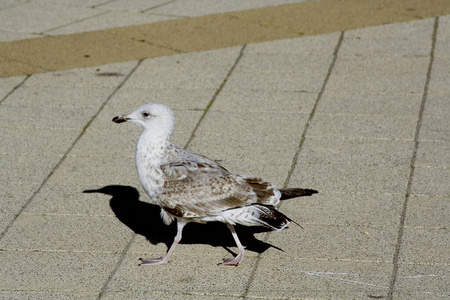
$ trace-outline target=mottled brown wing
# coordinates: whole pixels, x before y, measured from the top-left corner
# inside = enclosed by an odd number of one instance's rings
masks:
[[[194,162],[195,161],[185,161],[181,162],[174,162],[161,166],[166,177],[162,194],[160,200],[161,207],[171,214],[179,217],[194,218],[219,215],[223,211],[228,209],[242,207],[256,202],[257,198],[255,193],[242,177],[236,176],[230,173],[218,164]]]

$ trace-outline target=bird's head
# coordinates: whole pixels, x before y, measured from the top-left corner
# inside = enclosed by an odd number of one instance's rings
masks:
[[[175,120],[175,116],[173,111],[168,107],[162,104],[154,103],[149,103],[140,107],[133,112],[127,115],[114,117],[112,121],[116,123],[121,123],[125,122],[130,121],[139,125],[146,131],[157,132],[163,134],[171,135],[174,128]]]

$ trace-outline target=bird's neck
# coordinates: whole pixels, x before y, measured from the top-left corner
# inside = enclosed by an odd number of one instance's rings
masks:
[[[151,166],[158,166],[161,164],[161,160],[163,159],[170,144],[170,135],[166,134],[158,134],[154,132],[148,131],[144,131],[139,138],[136,148],[136,161],[140,160],[142,164],[145,160],[147,167]]]

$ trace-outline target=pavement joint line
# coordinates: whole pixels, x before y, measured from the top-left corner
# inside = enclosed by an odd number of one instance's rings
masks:
[[[104,295],[106,291],[109,284],[114,277],[114,276],[117,272],[125,259],[126,255],[128,254],[129,250],[135,239],[137,234],[133,232],[132,236],[126,246],[123,250],[119,259],[115,267],[112,271],[103,285],[98,295],[97,300],[101,300]]]
[[[337,43],[333,52],[333,58],[328,69],[327,74],[324,80],[321,88],[317,96],[313,107],[310,113],[301,136],[301,138],[295,154],[294,155],[291,166],[285,181],[282,187],[287,187],[291,178],[298,161],[298,157],[301,149],[306,138],[306,134],[313,118],[319,102],[327,85],[329,79],[333,70],[337,59],[338,53],[343,41],[345,31],[342,31],[338,39]],[[244,294],[244,298],[248,297],[249,290],[262,258],[262,254],[258,254],[256,263],[251,272]],[[267,232],[263,241],[267,243],[271,233]]]
[[[187,149],[194,138],[197,130],[201,124],[206,115],[209,111],[210,108],[214,103],[217,97],[220,93],[226,84],[229,78],[243,56],[246,45],[243,45],[241,48],[239,53],[234,63],[226,75],[224,79],[221,84],[212,97],[205,109],[203,113],[192,132],[192,133],[189,139],[185,145],[183,149]]]
[[[412,183],[414,178],[415,163],[419,146],[419,136],[425,105],[427,99],[429,86],[431,78],[431,74],[434,61],[434,54],[436,46],[437,34],[439,22],[439,17],[435,17],[435,21],[433,27],[432,40],[431,42],[430,59],[427,71],[426,76],[421,104],[416,125],[414,140],[414,146],[410,166],[410,171],[406,191],[405,198],[402,209],[398,230],[398,234],[393,260],[393,268],[392,275],[389,286],[389,291],[387,296],[387,300],[392,300],[395,288],[397,278],[399,263],[400,249],[401,249],[403,233],[405,226],[407,208],[411,192]]]
[[[36,190],[20,209],[14,216],[12,220],[6,225],[4,230],[0,234],[0,241],[3,238],[15,222],[17,219],[31,202],[46,184],[54,173],[65,160],[68,155],[78,142],[84,134],[86,130],[89,126],[103,109],[108,102],[117,92],[128,80],[131,76],[141,64],[143,60],[139,60],[136,65],[129,73],[124,79],[114,90],[107,98],[98,110],[83,128],[81,132],[74,141],[58,162],[49,173]],[[28,75],[27,79],[30,77]]]
[[[1,99],[0,100],[0,105],[12,94],[26,82],[31,75],[26,75],[24,79],[18,84],[12,88],[10,92],[9,92]]]
[[[339,37],[333,53],[333,58],[331,62],[325,78],[321,88],[317,96],[313,107],[310,113],[307,121],[301,136],[301,138],[295,154],[293,158],[291,167],[285,180],[283,187],[287,187],[289,183],[298,161],[299,154],[302,147],[306,138],[306,135],[316,112],[319,103],[321,99],[326,87],[337,60],[339,50],[343,42],[344,36],[345,31],[342,31]]]
[[[69,23],[54,27],[50,29],[45,30],[37,34],[39,34],[49,36],[47,33],[58,29],[67,27],[68,26],[82,22],[86,20],[92,19],[108,13],[110,12],[108,11],[103,11],[105,12],[98,13],[98,14],[87,17],[80,19],[74,21]]]
[[[145,9],[139,12],[141,13],[145,13],[151,10],[155,10],[154,9],[162,7],[174,2],[178,0],[170,0],[172,1],[168,1],[164,3],[159,4],[149,8]]]

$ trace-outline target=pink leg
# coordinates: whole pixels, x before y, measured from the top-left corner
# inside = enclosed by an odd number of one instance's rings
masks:
[[[244,248],[240,242],[240,241],[236,233],[235,229],[233,225],[227,223],[228,228],[229,228],[236,243],[239,251],[238,255],[234,258],[228,259],[224,259],[222,265],[237,266],[240,264],[240,263],[244,258],[245,249]]]
[[[181,240],[182,236],[182,232],[183,228],[187,223],[183,221],[179,220],[177,220],[177,233],[172,244],[167,253],[164,257],[152,259],[144,259],[140,258],[142,267],[143,266],[148,265],[156,265],[165,264],[169,262],[170,257],[176,246]]]

